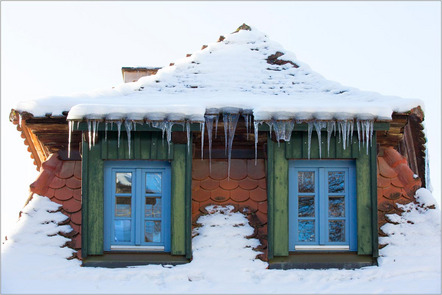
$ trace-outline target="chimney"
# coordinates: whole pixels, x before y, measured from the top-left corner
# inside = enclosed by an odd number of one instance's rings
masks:
[[[161,70],[161,67],[122,67],[122,72],[124,83],[134,82],[138,81],[141,77],[153,75],[155,75],[160,68]]]

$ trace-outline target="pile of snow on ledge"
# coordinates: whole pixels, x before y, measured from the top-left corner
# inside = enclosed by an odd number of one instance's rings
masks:
[[[25,209],[16,233],[8,238],[2,248],[2,293],[49,294],[91,294],[95,293],[118,294],[200,293],[211,294],[217,293],[290,294],[300,293],[351,294],[391,293],[440,294],[441,290],[441,242],[441,213],[439,208],[428,210],[435,202],[428,190],[420,189],[417,193],[418,204],[409,204],[402,207],[407,211],[401,216],[391,214],[390,218],[397,224],[388,224],[382,228],[391,236],[382,239],[382,243],[389,243],[380,252],[379,267],[374,266],[355,270],[328,269],[324,270],[266,270],[267,264],[254,258],[258,252],[251,250],[258,245],[258,241],[244,238],[253,232],[244,215],[238,212],[233,213],[231,208],[211,207],[207,208],[211,214],[200,218],[201,227],[195,230],[198,235],[193,239],[193,261],[185,265],[175,266],[148,265],[129,268],[113,269],[80,267],[80,261],[65,259],[71,255],[71,249],[60,248],[67,240],[54,234],[61,230],[69,230],[64,226],[56,225],[66,217],[60,213],[50,213],[60,206],[43,197],[36,196]]]

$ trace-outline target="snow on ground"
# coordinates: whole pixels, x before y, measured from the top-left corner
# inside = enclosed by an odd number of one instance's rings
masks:
[[[14,108],[20,112],[26,111],[40,117],[50,114],[57,116],[68,110],[70,120],[95,119],[119,120],[126,118],[133,120],[180,120],[203,121],[206,109],[233,107],[252,110],[255,120],[286,119],[306,120],[313,119],[325,120],[336,119],[390,119],[393,111],[407,111],[419,105],[423,106],[423,101],[416,99],[404,99],[356,89],[328,80],[312,70],[279,44],[269,39],[264,33],[253,28],[226,35],[224,41],[211,43],[208,47],[159,70],[156,75],[145,77],[136,82],[122,84],[112,89],[66,97],[50,97],[21,102]]]
[[[45,197],[35,196],[25,209],[16,231],[2,246],[2,293],[50,294],[101,293],[113,294],[184,293],[260,293],[271,294],[278,293],[293,294],[326,293],[351,294],[360,293],[441,294],[441,212],[439,208],[428,210],[428,206],[435,205],[433,197],[425,188],[417,191],[418,204],[409,204],[402,207],[406,211],[402,216],[392,215],[391,218],[396,224],[387,224],[383,229],[391,236],[381,239],[381,242],[390,244],[380,251],[379,267],[373,266],[355,270],[328,269],[324,270],[267,270],[267,263],[254,259],[257,253],[251,249],[259,244],[257,240],[243,238],[253,232],[244,215],[231,212],[232,207],[213,207],[207,208],[211,214],[200,218],[201,227],[196,230],[198,234],[193,240],[194,259],[191,263],[174,267],[154,265],[117,269],[95,268],[80,267],[80,262],[76,260],[66,260],[73,252],[67,248],[60,248],[67,240],[55,234],[59,231],[68,231],[68,226],[56,226],[66,217],[58,212],[54,212],[59,206]]]

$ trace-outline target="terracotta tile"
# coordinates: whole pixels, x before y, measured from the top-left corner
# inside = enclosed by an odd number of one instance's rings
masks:
[[[209,177],[205,179],[200,182],[200,186],[202,189],[209,190],[213,190],[219,188],[220,182],[218,180],[214,180]]]
[[[78,179],[74,177],[72,177],[67,179],[66,180],[66,184],[69,188],[74,189],[81,188],[81,180]]]
[[[266,189],[267,185],[267,179],[265,178],[258,180],[259,186],[260,188],[265,189]]]
[[[248,190],[252,190],[258,187],[259,184],[258,180],[250,179],[252,178],[247,177],[239,182],[239,186],[244,189]]]
[[[378,186],[377,191],[377,197],[378,203],[381,199],[382,201],[384,197],[383,196],[383,188],[379,188]]]
[[[79,211],[80,209],[81,211],[81,202],[78,201],[73,198],[72,198],[68,200],[63,202],[63,209],[66,211],[70,213],[74,213]]]
[[[212,194],[211,199],[211,200],[218,204],[222,204],[227,202],[231,199],[229,197],[224,195],[220,195],[214,196]]]
[[[266,224],[267,224],[267,214],[260,212],[262,211],[257,211],[256,214],[261,223],[261,225]]]
[[[200,181],[196,180],[192,180],[192,191],[193,191],[200,187]]]
[[[196,201],[192,201],[192,215],[196,214],[197,213],[198,213],[200,207],[200,203]]]
[[[215,205],[215,202],[213,200],[209,199],[208,201],[202,202],[201,201],[199,211],[204,214],[208,214],[207,213],[205,209],[206,207],[211,205]]]
[[[62,162],[59,158],[58,160],[58,155],[57,153],[53,153],[43,164],[42,162],[42,167],[44,170],[55,171],[57,170],[61,167],[62,163]]]
[[[383,191],[383,196],[388,199],[392,200],[396,200],[400,198],[401,196],[401,188],[397,188],[393,186],[389,186],[391,187],[384,188]]]
[[[57,176],[64,179],[71,177],[75,174],[74,173],[76,161],[63,161],[63,164],[61,170],[58,172],[56,172],[56,176]]]
[[[54,198],[55,194],[55,190],[51,188],[48,188],[48,189],[44,195],[42,196],[45,196],[51,199]]]
[[[55,192],[55,197],[56,199],[64,201],[69,199],[73,197],[74,194],[72,189],[69,188],[65,186],[66,187],[64,187],[60,189],[56,189]]]
[[[404,187],[403,183],[400,181],[398,177],[394,177],[396,178],[391,178],[391,183],[393,186],[401,188]]]
[[[256,212],[258,210],[258,206],[257,202],[254,201],[250,199],[246,200],[246,201],[241,203],[240,206],[243,207],[248,207],[252,212]]]
[[[81,233],[81,225],[78,225],[74,223],[71,223],[70,225],[73,229],[75,232]]]
[[[263,201],[265,202],[259,202],[258,205],[258,210],[263,213],[267,214],[267,212],[268,206],[267,201]]]
[[[203,202],[209,200],[210,196],[210,191],[205,190],[201,189],[199,189],[192,192],[192,200],[198,201],[199,202]]]
[[[237,180],[241,180],[247,177],[247,160],[239,159],[232,159],[231,161],[230,174],[230,178]]]
[[[222,188],[218,188],[216,189],[211,191],[210,193],[210,197],[212,201],[219,202],[224,202],[230,199],[231,195],[231,192],[226,190],[220,189]]]
[[[239,186],[239,182],[236,180],[227,178],[220,181],[220,187],[223,189],[227,190],[231,190],[235,189]]]
[[[253,159],[247,161],[247,165],[248,175],[250,178],[258,180],[262,178],[265,178],[266,174],[265,169],[265,163],[263,159],[257,159],[257,163],[255,167],[255,160]]]
[[[82,193],[81,188],[77,189],[75,189],[71,190],[73,191],[73,197],[77,200],[81,202],[82,198],[81,199]]]
[[[79,235],[72,239],[73,241],[73,248],[76,249],[81,249],[81,235]]]
[[[82,211],[71,214],[70,218],[72,222],[78,225],[80,225],[81,224],[82,216],[81,212]]]
[[[81,251],[81,249],[77,251],[76,255],[78,259],[82,260]]]
[[[243,202],[249,199],[250,198],[250,194],[248,190],[240,189],[242,188],[238,188],[232,191],[231,192],[231,199],[238,202]]]
[[[82,163],[81,161],[75,161],[74,175],[76,178],[81,180],[82,179],[81,175]]]
[[[392,212],[395,208],[395,207],[392,200],[383,199],[385,200],[381,202],[378,205],[378,210],[383,212],[388,213]]]
[[[398,180],[402,182],[403,186],[407,188],[408,187],[413,186],[416,182],[413,171],[411,170],[407,164],[401,164],[397,166],[396,166],[395,170],[398,174]]]
[[[389,166],[393,168],[402,163],[403,163],[407,164],[407,160],[398,152],[392,147],[389,147],[384,149],[384,153],[383,157]]]
[[[52,180],[50,184],[49,185],[50,188],[57,189],[61,188],[66,185],[66,180],[55,176]]]
[[[206,179],[209,175],[209,164],[208,160],[207,160],[196,159],[192,161],[192,179],[198,180],[202,180]],[[213,162],[212,164],[212,171],[213,169]]]
[[[267,234],[268,231],[267,230],[268,226],[267,228],[267,224],[265,225],[259,229],[260,232],[264,234]]]
[[[222,180],[226,178],[227,178],[227,160],[212,160],[212,166],[211,170],[210,175],[211,178],[217,180]]]
[[[377,186],[382,188],[390,186],[391,183],[390,178],[386,178],[380,175],[378,175],[377,180]]]
[[[387,178],[393,178],[397,176],[397,174],[388,164],[382,157],[379,157],[378,160],[379,173],[383,176]]]
[[[267,195],[266,190],[264,190],[260,188],[253,189],[255,190],[250,191],[250,195],[251,199],[255,201],[260,202],[267,200]]]

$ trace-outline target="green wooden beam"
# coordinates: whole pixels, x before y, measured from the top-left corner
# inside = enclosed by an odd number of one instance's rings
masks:
[[[81,186],[82,194],[82,212],[81,210],[82,218],[82,230],[81,234],[82,240],[81,244],[82,250],[82,258],[87,257],[88,253],[88,226],[87,228],[88,220],[88,199],[89,195],[88,190],[88,175],[89,175],[88,171],[89,167],[88,154],[88,145],[86,141],[82,141],[82,188]]]
[[[272,260],[273,256],[274,234],[275,225],[274,220],[274,144],[269,135],[267,141],[267,148],[268,152],[267,161],[267,191],[268,213],[268,258]]]
[[[186,153],[185,178],[185,237],[185,246],[186,258],[191,259],[192,257],[192,200],[191,196],[192,192],[192,142],[190,144],[190,149],[188,153],[186,144]],[[193,140],[191,136],[191,141]]]
[[[370,160],[370,156],[363,152],[361,152],[358,159],[356,161],[356,175],[357,197],[357,221],[358,243],[358,255],[365,255],[372,254],[373,242],[372,218],[373,214],[372,210],[371,181]]]
[[[378,236],[379,238],[378,227],[378,220],[377,213],[378,215],[377,196],[377,148],[376,137],[377,136],[373,135],[372,140],[372,146],[370,150],[370,155],[371,189],[372,213],[372,229],[373,243],[372,241],[373,249],[373,257],[378,257],[379,255]]]
[[[172,186],[171,195],[172,199],[171,220],[171,255],[186,255],[186,250],[185,236],[186,230],[186,215],[185,211],[186,205],[186,160],[187,146],[184,144],[176,144],[174,151],[174,159],[172,162]]]

